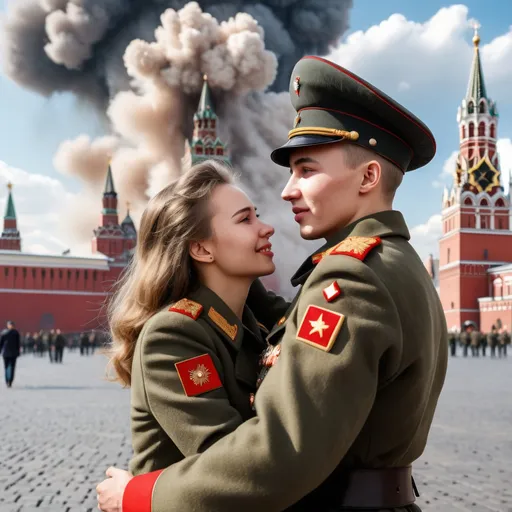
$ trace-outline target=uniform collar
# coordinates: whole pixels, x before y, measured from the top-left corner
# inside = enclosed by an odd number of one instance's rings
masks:
[[[195,291],[190,294],[190,299],[197,302],[203,306],[203,310],[200,316],[203,318],[228,341],[230,345],[237,349],[241,347],[243,336],[244,327],[241,321],[223,300],[213,291],[204,285],[200,285]],[[243,320],[251,322],[252,313],[247,313],[244,309]],[[253,317],[254,325],[258,325]]]
[[[326,243],[320,248],[316,250],[314,254],[320,253],[334,246],[350,236],[371,237],[377,237],[384,238],[394,236],[398,236],[410,240],[410,234],[403,216],[401,212],[394,210],[387,210],[363,217],[342,228],[326,238]],[[315,267],[311,255],[302,264],[292,278],[291,282],[293,286],[302,285]]]

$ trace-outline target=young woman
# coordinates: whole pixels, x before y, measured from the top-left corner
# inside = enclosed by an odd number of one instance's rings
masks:
[[[255,390],[260,355],[266,346],[260,325],[245,304],[251,284],[259,277],[275,271],[269,239],[275,230],[259,220],[254,206],[245,194],[235,186],[230,171],[215,161],[207,161],[195,166],[151,200],[142,216],[136,253],[109,307],[109,319],[112,336],[112,363],[118,379],[126,386],[131,386],[131,423],[134,454],[129,469],[134,475],[163,468],[190,455],[201,452],[253,415],[250,399]]]

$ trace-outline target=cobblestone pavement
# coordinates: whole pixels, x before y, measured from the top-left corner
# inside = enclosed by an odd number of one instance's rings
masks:
[[[76,353],[65,352],[63,365],[50,364],[47,360],[24,355],[18,362],[16,380],[12,389],[7,389],[0,379],[0,512],[34,511],[91,512],[96,510],[95,487],[109,464],[126,467],[130,454],[129,419],[128,415],[129,393],[118,385],[104,381],[105,358],[98,354],[91,357],[81,357]],[[415,467],[416,480],[421,496],[418,503],[425,512],[479,511],[512,512],[512,444],[509,432],[512,428],[512,357],[507,360],[473,359],[451,358],[447,380],[427,449]]]

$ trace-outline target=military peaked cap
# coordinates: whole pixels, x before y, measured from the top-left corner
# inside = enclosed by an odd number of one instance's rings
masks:
[[[289,166],[289,157],[292,150],[298,148],[344,141],[362,146],[380,155],[393,163],[404,172],[420,168],[432,160],[436,151],[435,139],[428,127],[408,110],[372,85],[348,70],[325,59],[314,56],[306,56],[297,63],[292,73],[290,84],[290,97],[297,114],[293,128],[289,133],[288,142],[272,152],[271,159],[281,166]]]

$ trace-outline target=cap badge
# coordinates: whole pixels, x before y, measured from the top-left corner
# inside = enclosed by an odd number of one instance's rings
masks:
[[[300,96],[300,90],[301,86],[300,81],[300,77],[298,76],[296,76],[294,80],[294,84],[293,85],[295,92],[297,96]]]

